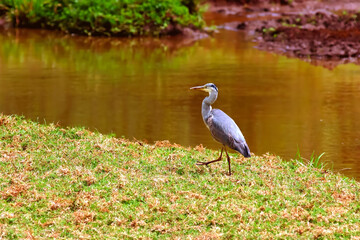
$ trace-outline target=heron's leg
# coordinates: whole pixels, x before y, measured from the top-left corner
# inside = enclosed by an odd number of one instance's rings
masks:
[[[219,157],[219,158],[211,161],[205,162],[201,162],[199,161],[195,164],[200,165],[208,165],[208,164],[220,161],[222,159],[223,149],[225,147],[222,147],[220,156]]]
[[[231,174],[231,169],[230,158],[227,151],[226,147],[225,146],[225,150],[227,157],[227,159],[229,167],[229,177]]]

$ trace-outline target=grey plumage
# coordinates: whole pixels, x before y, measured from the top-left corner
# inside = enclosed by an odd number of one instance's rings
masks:
[[[249,157],[251,156],[249,148],[241,131],[232,118],[231,118],[225,113],[219,109],[212,109],[211,105],[216,101],[218,94],[218,88],[212,83],[207,83],[206,85],[189,88],[191,89],[204,91],[209,93],[209,96],[205,97],[202,103],[202,113],[203,121],[210,131],[214,139],[224,145],[223,147],[219,158],[215,160],[207,162],[198,162],[197,165],[207,165],[214,162],[220,161],[222,157],[223,148],[225,148],[226,153],[229,166],[229,175],[231,175],[230,157],[227,152],[226,147],[227,146],[239,152],[245,157]]]

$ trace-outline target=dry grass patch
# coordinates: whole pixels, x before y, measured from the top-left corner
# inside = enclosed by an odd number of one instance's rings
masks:
[[[279,238],[300,239],[322,238],[327,239],[345,238],[356,239],[360,234],[360,184],[352,179],[296,161],[283,161],[279,157],[267,154],[246,159],[236,155],[232,155],[234,175],[226,176],[227,161],[207,167],[195,165],[196,161],[215,159],[219,152],[209,150],[200,145],[191,150],[163,140],[153,145],[138,141],[130,141],[96,133],[80,128],[61,128],[52,124],[44,126],[16,116],[0,115],[0,238],[11,239],[85,238],[98,239],[238,239],[275,239]]]

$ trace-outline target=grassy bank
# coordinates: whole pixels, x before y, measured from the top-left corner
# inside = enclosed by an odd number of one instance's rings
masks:
[[[161,238],[175,238],[182,239],[186,236],[196,237],[200,239],[237,238],[336,238],[360,236],[360,184],[343,176],[293,161],[284,162],[276,156],[266,155],[245,159],[233,154],[233,173],[230,177],[226,175],[227,168],[226,161],[213,165],[209,168],[196,166],[195,161],[217,158],[218,153],[199,146],[194,149],[174,145],[164,141],[151,145],[136,141],[130,141],[96,133],[80,128],[60,128],[52,124],[42,125],[14,116],[0,115],[0,238],[14,239],[21,238],[90,238],[94,239]]]
[[[178,34],[183,28],[188,27],[195,29],[201,29],[204,23],[202,19],[197,0],[146,0],[142,1],[132,0],[109,0],[105,1],[99,0],[56,0],[52,1],[40,0],[2,0],[0,3],[0,13],[6,12],[14,25],[18,27],[29,27],[53,29],[58,29],[70,33],[77,33],[89,35],[129,36],[140,35]]]

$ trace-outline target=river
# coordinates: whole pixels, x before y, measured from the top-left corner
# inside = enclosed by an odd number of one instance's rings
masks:
[[[323,153],[322,161],[327,162],[327,166],[348,176],[360,179],[360,124],[360,66],[352,64],[342,64],[331,70],[300,60],[258,50],[252,42],[241,32],[221,30],[212,37],[193,42],[185,41],[179,38],[147,39],[93,38],[65,35],[53,31],[17,29],[0,33],[0,112],[7,114],[17,114],[41,122],[54,122],[64,126],[81,126],[104,133],[112,133],[119,137],[144,140],[150,143],[166,139],[172,142],[191,147],[201,144],[210,149],[220,149],[220,145],[213,140],[201,117],[201,102],[206,93],[190,91],[190,87],[211,82],[216,84],[219,89],[219,97],[213,106],[223,110],[235,120],[241,129],[252,152],[259,155],[269,152],[287,159],[294,158],[298,150],[304,158]]]

